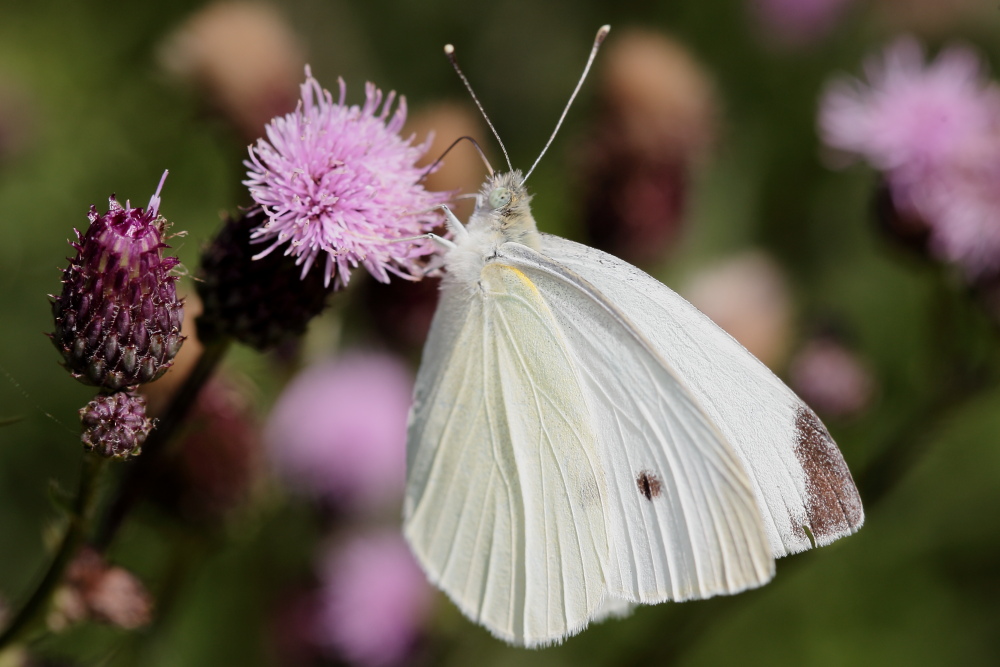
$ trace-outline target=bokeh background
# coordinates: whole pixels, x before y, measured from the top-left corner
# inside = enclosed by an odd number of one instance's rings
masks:
[[[344,76],[351,104],[361,102],[365,80],[408,96],[412,132],[436,131],[434,154],[463,133],[477,136],[496,167],[503,158],[440,49],[451,42],[518,168],[533,163],[576,81],[598,25],[614,27],[569,120],[530,182],[540,228],[605,247],[651,271],[707,311],[811,402],[837,439],[866,501],[867,521],[860,533],[823,549],[781,560],[771,585],[735,597],[641,608],[629,618],[601,623],[558,647],[532,652],[507,647],[464,619],[442,595],[426,588],[398,539],[406,398],[435,293],[432,285],[379,287],[360,272],[303,337],[267,354],[236,346],[146,498],[127,519],[107,555],[123,582],[96,603],[92,586],[64,585],[46,622],[51,630],[0,656],[0,664],[185,666],[350,664],[689,665],[997,664],[1000,660],[1000,402],[997,309],[961,270],[904,244],[877,214],[881,176],[863,164],[844,165],[820,141],[816,118],[824,86],[835,77],[861,74],[864,60],[901,35],[914,35],[932,52],[949,43],[970,44],[987,64],[1000,60],[1000,9],[990,0],[842,0],[498,1],[482,5],[437,0],[409,3],[294,0],[272,4],[39,0],[0,6],[0,418],[11,423],[0,428],[0,608],[15,608],[32,590],[61,526],[60,498],[76,489],[80,457],[77,411],[93,394],[66,374],[44,333],[53,328],[46,294],[57,292],[73,228],[85,229],[89,205],[104,206],[111,192],[142,206],[168,168],[161,211],[183,235],[170,241],[183,263],[182,290],[190,294],[200,252],[218,229],[222,214],[249,205],[241,160],[269,117],[292,109],[305,62],[330,90]],[[453,153],[431,187],[472,191],[484,176],[482,164],[467,146]],[[150,402],[166,401],[184,360],[151,390]]]

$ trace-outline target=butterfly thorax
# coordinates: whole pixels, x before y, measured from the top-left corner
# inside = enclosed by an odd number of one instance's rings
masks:
[[[520,243],[536,250],[540,249],[541,239],[530,209],[531,197],[524,186],[521,172],[515,171],[495,174],[486,180],[477,196],[476,207],[466,226],[467,234],[454,237],[456,247],[449,251],[445,259],[450,280],[472,287],[478,284],[480,275],[486,264],[496,258],[500,247],[509,242]]]

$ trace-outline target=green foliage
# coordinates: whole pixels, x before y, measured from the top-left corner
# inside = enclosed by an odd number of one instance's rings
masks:
[[[698,177],[682,246],[658,272],[675,282],[712,260],[752,246],[770,251],[791,278],[800,335],[828,317],[842,324],[879,382],[875,403],[858,419],[828,423],[863,490],[879,494],[860,533],[823,549],[780,561],[773,584],[733,598],[642,608],[627,620],[605,622],[556,648],[531,653],[506,647],[467,621],[441,595],[426,656],[442,665],[895,665],[983,665],[1000,663],[1000,579],[996,565],[1000,548],[1000,395],[994,383],[1000,370],[996,330],[954,277],[894,249],[875,229],[870,213],[874,176],[861,168],[832,172],[822,164],[815,129],[816,101],[822,83],[837,72],[858,72],[863,55],[892,36],[891,28],[862,2],[833,35],[802,53],[784,53],[764,46],[749,27],[744,4],[735,0],[637,2],[500,0],[480,7],[448,0],[413,3],[359,3],[289,0],[281,6],[303,38],[315,75],[331,89],[339,73],[348,78],[349,99],[357,101],[365,78],[404,93],[415,111],[447,98],[472,106],[440,51],[450,41],[519,168],[529,166],[546,139],[580,71],[593,32],[599,24],[647,26],[675,35],[706,65],[722,100],[724,127],[716,152]],[[84,228],[89,204],[105,207],[108,195],[145,203],[165,167],[170,169],[161,212],[188,236],[172,241],[184,265],[193,273],[200,250],[219,226],[218,212],[248,204],[241,181],[246,148],[235,132],[210,115],[192,92],[171,84],[155,62],[160,40],[199,4],[188,0],[154,3],[38,1],[4,6],[0,23],[0,81],[21,92],[29,109],[22,152],[0,158],[0,362],[20,386],[0,381],[2,414],[0,450],[0,599],[22,601],[51,555],[40,527],[56,522],[67,503],[61,490],[76,488],[80,449],[76,412],[92,395],[60,369],[58,353],[42,333],[53,328],[46,294],[59,291],[59,271],[73,227]],[[43,655],[84,665],[277,665],[271,639],[275,607],[285,593],[311,581],[314,552],[324,539],[314,507],[266,492],[251,509],[222,527],[194,527],[148,503],[129,518],[111,552],[112,558],[139,575],[159,601],[154,625],[132,634],[87,623],[31,647]],[[578,146],[592,130],[597,107],[585,89],[560,138],[533,178],[535,214],[543,231],[578,234]],[[239,349],[228,362],[252,382],[260,406],[268,405],[287,378],[287,362]],[[337,306],[336,324],[321,323],[330,339],[360,340],[349,306]],[[987,21],[948,36],[977,41],[998,56],[997,26]],[[893,464],[868,477],[889,451]]]

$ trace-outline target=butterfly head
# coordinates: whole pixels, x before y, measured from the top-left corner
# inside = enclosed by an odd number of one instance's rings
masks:
[[[515,170],[508,172],[495,174],[488,178],[482,187],[478,197],[474,218],[478,218],[487,224],[492,231],[501,235],[504,241],[516,241],[533,247],[537,245],[537,227],[530,210],[531,197],[523,184],[523,177],[520,171]]]

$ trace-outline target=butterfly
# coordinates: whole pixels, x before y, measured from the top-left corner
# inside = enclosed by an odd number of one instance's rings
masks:
[[[765,366],[693,306],[647,273],[605,252],[538,231],[521,172],[491,173],[476,198],[476,208],[465,226],[446,210],[451,241],[443,241],[445,276],[418,374],[408,430],[404,533],[423,570],[466,615],[506,642],[530,647],[549,645],[581,631],[590,621],[642,604],[705,598],[758,587],[773,578],[775,558],[826,544],[857,531],[864,519],[861,501],[842,455],[818,417]],[[604,36],[599,32],[587,69]]]

